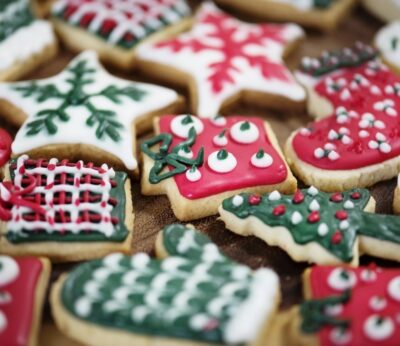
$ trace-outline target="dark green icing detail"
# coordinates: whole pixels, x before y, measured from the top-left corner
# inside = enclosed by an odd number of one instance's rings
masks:
[[[194,122],[191,115],[187,115],[182,119],[181,124],[185,125],[190,124]]]
[[[204,148],[202,147],[199,151],[196,158],[190,159],[179,155],[178,153],[181,149],[190,148],[195,143],[196,137],[196,132],[193,126],[189,131],[188,139],[175,146],[170,150],[171,143],[173,138],[171,134],[163,133],[142,142],[141,147],[142,152],[154,160],[154,165],[151,169],[149,175],[149,182],[152,184],[156,184],[163,180],[184,172],[191,166],[202,166],[204,159]],[[158,152],[151,151],[151,147],[159,145]],[[168,166],[174,167],[174,169],[163,172]]]
[[[117,225],[114,226],[114,234],[109,237],[99,232],[83,232],[80,234],[75,234],[67,230],[62,234],[58,232],[48,233],[44,232],[34,233],[25,231],[19,232],[14,232],[10,228],[6,234],[6,237],[9,242],[16,244],[22,243],[43,242],[51,241],[62,242],[92,242],[96,241],[107,242],[123,242],[126,238],[129,232],[125,225],[126,211],[125,181],[128,178],[126,173],[117,171],[113,179],[117,183],[116,187],[112,188],[110,192],[110,197],[115,199],[119,202],[114,207],[111,214],[112,217],[117,217],[119,221]],[[9,170],[12,181],[15,176],[14,170]],[[14,164],[18,160],[14,159],[10,161],[10,165]]]
[[[326,9],[330,7],[335,0],[314,0],[314,7],[321,9]]]
[[[120,131],[123,131],[123,125],[117,120],[115,112],[105,109],[98,109],[91,101],[93,97],[102,96],[116,104],[121,104],[123,96],[135,101],[140,101],[146,96],[146,92],[132,85],[122,88],[111,85],[96,93],[89,94],[84,91],[84,86],[94,83],[93,76],[97,69],[88,66],[87,60],[81,60],[67,69],[71,76],[65,81],[71,86],[68,92],[62,92],[53,84],[45,84],[34,82],[27,83],[26,85],[14,87],[14,90],[21,92],[22,96],[35,98],[37,102],[42,103],[51,99],[57,99],[62,101],[61,105],[55,108],[51,108],[42,110],[35,115],[35,119],[28,122],[26,136],[34,136],[42,132],[53,135],[59,131],[57,123],[62,122],[68,122],[70,118],[67,112],[68,108],[81,106],[85,107],[90,113],[85,123],[91,128],[96,127],[95,134],[99,140],[107,138],[117,142],[121,139]]]
[[[393,37],[391,41],[391,46],[392,50],[396,50],[398,48],[399,44],[399,38],[397,37]]]
[[[263,158],[265,153],[263,149],[261,147],[258,152],[256,154],[256,158],[261,159]]]
[[[228,152],[224,149],[220,149],[222,150],[218,151],[217,155],[217,159],[220,160],[225,160],[228,156]]]
[[[27,26],[34,21],[34,18],[28,1],[2,0],[0,3],[0,14],[4,16],[5,12],[10,13],[9,18],[8,16],[0,20],[0,42],[4,40],[13,34],[19,29],[23,27]],[[11,6],[16,6],[14,11],[10,11]]]
[[[226,130],[227,129],[225,129],[221,131],[218,135],[219,138],[221,138],[225,136]]]
[[[396,240],[400,234],[400,218],[394,216],[389,227],[384,233],[383,230],[387,224],[387,217],[363,212],[370,198],[370,192],[365,189],[354,189],[342,193],[343,198],[342,202],[334,202],[329,199],[333,195],[319,191],[315,196],[308,194],[308,189],[300,190],[304,196],[304,201],[300,203],[293,203],[293,195],[282,195],[279,200],[269,200],[269,194],[263,195],[259,204],[253,206],[249,202],[249,194],[240,194],[243,198],[243,202],[239,207],[233,204],[233,197],[223,201],[223,208],[237,217],[243,219],[254,216],[270,227],[281,226],[287,228],[296,243],[303,245],[312,242],[316,242],[325,249],[345,262],[350,262],[353,258],[353,246],[358,233],[364,234],[369,233],[374,234],[376,238],[382,238]],[[306,220],[311,213],[310,204],[315,199],[320,206],[320,221],[312,223]],[[345,210],[348,214],[348,227],[340,231],[340,225],[342,221],[335,217],[336,211]],[[295,211],[299,212],[303,218],[301,222],[293,225],[291,218]],[[318,235],[318,228],[323,222],[328,226],[328,232],[324,235]],[[285,206],[285,212],[280,215],[274,215],[273,211],[276,206]],[[338,230],[341,235],[340,243],[335,243],[332,239]],[[351,201],[354,205],[353,209],[348,209],[343,206],[347,201]],[[355,199],[351,198],[352,193],[359,193],[361,198]],[[371,223],[376,217],[379,221]]]
[[[78,266],[68,275],[61,292],[62,304],[74,317],[102,327],[122,330],[137,334],[193,340],[214,343],[224,343],[224,329],[235,313],[234,308],[239,306],[249,297],[250,288],[254,281],[253,273],[248,267],[235,263],[221,253],[209,238],[193,229],[178,225],[168,225],[162,232],[164,246],[170,257],[164,260],[153,259],[142,253],[132,257],[115,255],[113,265],[106,264],[109,259],[89,261]],[[211,321],[198,330],[193,327],[192,317],[202,315]],[[81,298],[90,300],[89,309],[83,314],[78,313],[76,307]],[[209,307],[215,299],[226,299],[223,307],[215,313]],[[176,296],[183,293],[190,295],[185,306],[177,307]],[[187,283],[194,279],[193,274],[197,271],[197,280],[204,272],[204,279],[195,284],[194,288],[186,288]],[[149,309],[142,319],[134,318],[137,307]],[[127,289],[126,299],[119,300],[115,298],[116,292]],[[92,282],[99,294],[92,295],[87,289],[87,282]],[[224,292],[223,288],[237,283],[238,287],[230,293]],[[154,283],[162,274],[168,278],[161,286]],[[149,297],[153,294],[158,297],[158,301],[152,307]],[[134,279],[130,282],[127,277],[133,274]],[[186,245],[182,247],[182,241],[189,241]],[[171,269],[171,263],[175,269]]]
[[[245,131],[250,129],[250,123],[247,121],[243,122],[240,126],[240,130],[242,131]]]
[[[314,77],[318,77],[324,75],[342,68],[356,67],[368,61],[375,59],[378,55],[378,51],[370,46],[358,42],[352,47],[330,52],[326,51],[318,58],[304,58],[300,66],[301,71]]]
[[[342,328],[345,330],[349,327],[350,323],[348,320],[337,319],[333,316],[329,316],[326,312],[326,308],[332,307],[338,304],[344,304],[348,302],[351,294],[350,291],[346,291],[339,296],[333,296],[322,299],[310,300],[305,302],[300,305],[301,325],[301,329],[304,333],[313,334],[319,332],[323,327],[328,326],[332,326]]]

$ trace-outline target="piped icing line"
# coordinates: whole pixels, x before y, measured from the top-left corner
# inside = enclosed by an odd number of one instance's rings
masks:
[[[191,30],[174,38],[155,43],[146,43],[140,46],[137,53],[139,59],[165,65],[187,73],[193,80],[195,84],[197,105],[195,111],[200,117],[211,118],[216,115],[225,101],[244,90],[273,94],[281,96],[296,102],[301,102],[305,100],[305,92],[296,82],[290,72],[285,66],[282,57],[287,46],[302,37],[304,33],[299,26],[292,24],[284,24],[280,25],[268,24],[259,25],[246,23],[238,20],[221,11],[212,2],[205,2],[200,7],[195,17],[195,22]]]
[[[28,82],[4,83],[0,85],[0,97],[15,105],[23,111],[28,117],[18,132],[12,146],[12,151],[14,155],[22,154],[43,146],[55,144],[85,144],[94,146],[111,154],[120,160],[129,171],[137,168],[137,162],[133,154],[134,136],[132,132],[132,125],[139,117],[167,107],[177,101],[178,96],[175,91],[149,84],[132,82],[114,77],[104,70],[98,60],[97,54],[91,51],[86,51],[71,61],[64,71],[58,75],[47,79]]]
[[[385,26],[379,30],[375,37],[375,45],[380,52],[384,60],[395,67],[400,68],[400,21],[395,21]]]
[[[236,263],[224,256],[208,238],[195,230],[181,225],[168,225],[162,232],[163,246],[170,256],[162,260],[156,260],[143,253],[129,257],[118,254],[112,254],[101,260],[91,261],[77,267],[69,274],[62,287],[60,297],[65,308],[77,318],[104,328],[120,329],[129,333],[208,342],[239,344],[245,344],[255,339],[265,323],[272,315],[276,306],[279,292],[279,279],[272,270],[264,268],[252,272],[250,268]],[[198,304],[187,304],[190,300]]]
[[[78,27],[96,36],[105,41],[112,46],[117,46],[124,49],[131,49],[152,34],[161,30],[170,25],[178,23],[184,18],[189,16],[191,11],[189,6],[185,0],[115,0],[107,2],[95,0],[58,0],[53,4],[52,11],[52,15],[57,19],[76,27]]]

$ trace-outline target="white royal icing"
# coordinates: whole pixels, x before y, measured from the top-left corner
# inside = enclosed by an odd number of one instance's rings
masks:
[[[257,157],[257,153],[253,154],[251,158],[251,161],[252,165],[258,168],[266,168],[272,165],[273,161],[273,158],[268,154],[264,152],[262,157],[260,158]]]
[[[249,121],[240,121],[233,125],[230,130],[230,134],[234,141],[244,144],[250,144],[256,142],[259,137],[259,131],[257,126],[253,123]],[[247,122],[249,128],[247,129],[242,130],[241,127],[245,126]]]
[[[228,143],[228,139],[224,133],[223,135],[217,134],[219,135],[214,136],[213,141],[214,145],[222,147],[226,146]]]
[[[209,168],[218,173],[228,173],[232,171],[236,167],[237,163],[237,161],[235,157],[232,153],[228,152],[228,156],[224,159],[220,160],[217,156],[218,155],[218,151],[214,151],[216,152],[211,153],[208,158],[207,161]]]
[[[389,338],[393,334],[395,330],[395,325],[393,321],[390,317],[382,317],[384,320],[378,323],[378,321],[382,316],[376,315],[372,315],[366,319],[364,323],[364,332],[367,337],[372,340],[379,341],[385,340]]]
[[[86,93],[95,93],[110,85],[114,85],[121,88],[134,86],[147,93],[140,101],[134,101],[126,97],[120,97],[120,103],[116,104],[102,96],[91,97],[91,102],[100,109],[107,109],[116,113],[116,118],[124,127],[119,131],[121,138],[117,143],[108,137],[99,140],[96,136],[95,128],[91,128],[86,125],[88,110],[82,107],[69,107],[66,111],[70,118],[67,122],[57,122],[58,130],[57,134],[49,135],[43,132],[33,136],[26,136],[27,124],[34,119],[34,115],[44,109],[57,107],[64,101],[59,99],[51,99],[38,103],[34,97],[23,97],[21,92],[15,90],[15,86],[25,86],[28,82],[6,83],[0,84],[0,97],[15,105],[28,115],[28,119],[18,132],[12,145],[13,154],[18,155],[37,148],[53,144],[85,144],[94,146],[107,152],[119,158],[129,170],[137,169],[137,162],[133,154],[133,138],[131,128],[134,121],[141,116],[161,109],[171,104],[177,100],[178,96],[175,91],[165,88],[149,84],[133,82],[114,77],[104,70],[98,61],[97,54],[91,51],[87,51],[82,53],[71,62],[68,66],[74,66],[81,61],[87,61],[89,66],[97,72],[89,76],[94,82],[83,87]],[[37,85],[45,85],[53,82],[61,91],[68,91],[71,86],[65,82],[72,75],[66,70],[58,75],[50,78],[36,81]]]
[[[268,199],[272,201],[280,200],[281,198],[281,193],[280,195],[279,191],[275,190],[274,191],[270,193]]]
[[[170,125],[172,133],[177,136],[184,139],[188,138],[190,129],[194,127],[196,134],[201,134],[204,128],[203,122],[198,118],[191,115],[180,115],[175,117],[172,121]],[[183,123],[181,122],[188,117],[193,121],[188,123]]]
[[[232,204],[236,207],[237,207],[243,204],[244,200],[242,196],[238,195],[235,195],[232,200]]]
[[[387,25],[380,30],[377,34],[375,38],[375,45],[380,51],[384,59],[391,64],[395,66],[400,67],[400,21],[396,21]]]
[[[352,339],[352,334],[350,330],[343,330],[343,328],[336,327],[338,328],[333,328],[330,333],[330,339],[334,345],[345,345],[349,344]]]
[[[18,277],[19,273],[19,268],[18,264],[12,257],[6,256],[2,255],[4,256],[0,256],[0,287],[8,284],[12,282]]]
[[[357,278],[354,272],[350,270],[348,270],[341,268],[335,268],[330,274],[328,278],[328,285],[332,288],[336,290],[343,291],[352,288],[357,282]],[[342,274],[345,273],[345,275]]]
[[[202,175],[200,171],[197,167],[195,167],[187,170],[185,174],[186,174],[186,178],[191,182],[195,182],[201,179]]]

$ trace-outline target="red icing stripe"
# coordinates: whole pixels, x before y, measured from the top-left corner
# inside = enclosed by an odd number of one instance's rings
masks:
[[[215,125],[208,119],[201,119],[204,125],[204,129],[202,133],[197,136],[195,144],[191,147],[195,158],[201,147],[204,147],[205,154],[203,166],[199,168],[202,178],[196,182],[189,182],[185,174],[176,175],[174,178],[181,195],[189,199],[196,199],[213,195],[228,191],[250,187],[276,184],[281,183],[286,179],[288,173],[283,160],[278,154],[271,144],[265,132],[263,120],[253,117],[230,116],[226,118],[227,122],[225,126],[219,127]],[[223,147],[216,146],[213,142],[214,136],[220,134],[223,129],[231,128],[235,123],[246,120],[255,124],[258,128],[260,135],[258,139],[253,143],[249,144],[241,144],[234,141],[231,137],[229,131],[225,131],[228,139],[228,144]],[[232,172],[226,173],[217,173],[211,170],[207,163],[208,155],[222,148],[224,148],[235,156],[237,160],[237,166]],[[250,163],[251,157],[261,148],[272,157],[273,161],[272,165],[266,168],[256,168]],[[173,134],[170,128],[170,124],[174,116],[163,116],[160,121],[160,132]],[[174,135],[171,148],[182,142],[182,139]]]
[[[310,132],[300,130],[293,139],[293,147],[297,155],[301,160],[324,170],[346,170],[360,168],[379,163],[400,155],[400,78],[376,62],[370,62],[355,68],[350,68],[332,73],[324,77],[314,86],[314,90],[321,96],[329,100],[337,112],[329,117],[309,125]],[[338,107],[344,107],[347,113],[342,112]]]

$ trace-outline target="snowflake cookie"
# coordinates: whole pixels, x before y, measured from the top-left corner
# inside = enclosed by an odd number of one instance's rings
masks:
[[[316,266],[307,270],[303,276],[304,295],[307,300],[298,307],[294,307],[291,312],[293,317],[287,326],[280,331],[289,336],[288,345],[306,346],[310,345],[327,346],[398,346],[400,337],[400,269],[384,269],[372,265],[368,267],[353,268],[344,267]],[[290,328],[292,333],[288,334],[286,328]]]
[[[305,35],[299,26],[292,24],[251,24],[240,21],[223,12],[210,2],[205,2],[200,7],[197,13],[191,30],[176,37],[142,45],[138,50],[139,67],[144,73],[151,74],[158,78],[162,78],[174,83],[189,85],[191,96],[191,105],[192,111],[202,117],[213,117],[225,106],[234,102],[241,100],[275,108],[280,110],[284,109],[303,108],[305,93],[302,87],[298,85],[285,65],[282,57],[295,46],[296,42]]]
[[[348,263],[357,266],[360,254],[366,254],[387,259],[400,260],[400,220],[398,216],[374,214],[375,202],[366,189],[355,189],[344,192],[328,193],[318,191],[314,186],[307,189],[299,190],[293,195],[282,195],[276,191],[269,194],[259,195],[246,193],[239,194],[223,201],[219,209],[220,216],[229,230],[245,236],[254,235],[263,240],[268,244],[280,246],[296,261],[306,261],[319,264],[331,264]]]
[[[2,0],[0,4],[0,81],[11,80],[15,80],[35,70],[41,64],[53,58],[57,52],[57,42],[50,23],[46,21],[34,19],[29,0]]]
[[[385,63],[389,66],[396,72],[400,75],[400,20],[391,23],[382,28],[377,34],[375,38],[375,45],[380,52]],[[399,3],[399,12],[400,10],[400,1]]]
[[[357,42],[353,48],[347,48],[334,52],[324,52],[320,58],[304,58],[300,70],[296,75],[308,90],[309,97],[308,104],[309,112],[319,118],[326,117],[310,124],[306,127],[295,131],[287,141],[285,151],[287,159],[293,170],[306,184],[315,186],[326,191],[344,190],[356,187],[366,187],[383,180],[392,178],[398,174],[400,162],[400,77],[392,72],[376,58],[377,53],[374,49]]]
[[[55,0],[52,7],[52,20],[58,33],[65,44],[74,51],[82,51],[88,49],[92,49],[97,51],[101,59],[124,69],[131,69],[135,63],[135,57],[138,46],[154,36],[164,37],[172,33],[184,30],[189,24],[190,7],[185,0]]]
[[[251,3],[241,0],[216,0],[216,2],[233,10],[240,11],[259,18],[276,21],[284,21],[297,23],[303,26],[315,28],[321,30],[330,31],[334,29],[344,20],[351,9],[356,2],[355,0],[268,0],[252,0]]]
[[[51,293],[51,301],[54,318],[61,331],[79,341],[96,346],[108,346],[111,337],[115,345],[144,345],[168,343],[170,345],[186,344],[185,340],[192,345],[224,344],[247,345],[252,344],[269,326],[279,304],[280,297],[278,276],[270,269],[264,268],[253,271],[248,267],[234,262],[221,253],[216,245],[204,235],[191,228],[176,224],[167,226],[159,234],[156,245],[157,260],[144,253],[139,253],[130,257],[116,253],[99,260],[84,263],[59,279]],[[86,334],[90,329],[92,337],[88,339]]]
[[[40,159],[36,160],[21,155],[17,160],[12,160],[6,168],[5,179],[0,185],[0,215],[2,234],[0,241],[0,253],[15,255],[37,255],[49,257],[55,261],[75,261],[103,256],[114,251],[130,252],[133,223],[133,210],[131,197],[130,182],[125,172],[116,172],[105,164],[100,167],[80,161],[74,163],[64,160],[51,159],[48,161]]]
[[[48,260],[44,258],[32,257],[11,257],[0,254],[0,336],[1,344],[5,346],[26,346],[37,345],[38,334],[40,329],[42,310],[50,274],[50,264]]]
[[[135,158],[136,138],[136,131],[141,132],[151,127],[151,115],[173,110],[182,102],[175,91],[154,85],[134,82],[114,77],[104,70],[98,61],[96,52],[86,51],[74,59],[59,75],[46,79],[26,82],[6,83],[0,84],[0,112],[5,119],[21,127],[17,134],[12,146],[13,157],[26,153],[32,156],[50,158],[55,156],[61,159],[82,160],[92,161],[99,165],[105,162],[118,169],[133,171],[137,169],[137,162]]]
[[[192,220],[211,215],[216,214],[219,206],[223,199],[243,191],[250,191],[262,193],[278,189],[283,192],[289,193],[294,191],[296,187],[296,181],[287,166],[274,134],[268,124],[261,119],[253,117],[234,116],[209,119],[203,119],[189,115],[165,116],[156,119],[155,126],[156,136],[142,143],[141,148],[143,155],[142,194],[149,195],[167,194],[169,198],[176,217],[181,220]]]

